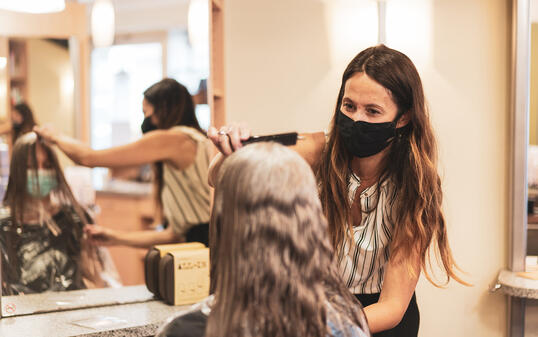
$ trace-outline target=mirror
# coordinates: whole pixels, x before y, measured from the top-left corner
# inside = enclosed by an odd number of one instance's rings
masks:
[[[528,215],[527,238],[527,247],[526,251],[527,261],[527,267],[532,269],[533,265],[538,271],[538,262],[536,262],[536,256],[538,256],[538,95],[537,97],[538,89],[538,1],[530,1],[530,58],[529,119],[528,173]]]
[[[33,125],[51,124],[60,132],[71,137],[76,137],[77,112],[75,94],[75,74],[78,62],[75,56],[79,47],[75,38],[7,37],[1,38],[7,48],[5,71],[2,86],[5,90],[4,113],[0,114],[2,124],[0,150],[1,156],[1,190],[3,199],[10,173],[14,141],[32,129]],[[32,312],[32,307],[23,303],[28,299],[22,297],[29,294],[50,290],[78,289],[83,285],[76,285],[69,270],[77,267],[78,263],[75,258],[59,247],[55,240],[66,240],[73,244],[78,244],[78,240],[71,242],[68,228],[62,228],[54,237],[46,234],[51,229],[37,224],[42,223],[29,214],[36,208],[26,201],[23,208],[25,225],[20,230],[22,235],[16,236],[11,230],[15,227],[10,209],[7,204],[3,205],[0,220],[2,231],[1,241],[3,258],[2,275],[2,293],[3,297],[2,316],[7,316],[11,314]],[[73,166],[65,155],[59,154],[59,162],[61,167]],[[53,220],[63,212],[55,212],[50,214]],[[47,155],[44,163],[50,163],[52,159]],[[43,216],[48,217],[49,212],[45,211]],[[32,160],[29,155],[25,162]],[[19,166],[22,171],[24,167]]]
[[[0,124],[10,122],[12,117],[12,104],[22,99],[31,107],[39,124],[52,124],[55,130],[99,149],[127,143],[141,137],[140,127],[143,117],[141,102],[143,90],[164,77],[172,77],[186,86],[197,102],[196,113],[202,127],[207,129],[210,123],[210,113],[205,95],[206,80],[209,74],[209,56],[207,48],[192,48],[187,28],[188,1],[180,0],[118,0],[114,1],[116,21],[114,44],[106,47],[93,47],[90,33],[90,14],[93,0],[66,1],[66,9],[59,13],[33,15],[0,10]],[[152,191],[152,182],[147,179],[148,168],[128,168],[113,171],[75,167],[64,155],[57,151],[65,175],[77,199],[99,225],[124,230],[152,229],[155,212]],[[146,250],[123,247],[107,247],[105,251],[110,267],[102,283],[70,288],[66,291],[18,294],[4,293],[1,302],[1,317],[107,304],[144,301],[153,297],[144,288],[143,260]],[[10,130],[4,134],[5,145],[0,144],[1,171],[0,192],[4,193],[8,178],[5,168],[9,166]],[[96,299],[84,289],[103,286],[119,287]],[[129,292],[126,286],[138,286],[136,294]]]
[[[538,33],[537,29],[538,17],[538,2],[534,0],[514,0],[512,4],[513,16],[512,73],[512,94],[511,111],[512,115],[511,162],[511,212],[509,238],[510,248],[509,269],[513,272],[520,272],[538,270],[537,251],[538,246],[536,221],[538,176],[537,148],[538,140],[537,110],[538,106],[535,95],[538,85],[536,56],[538,51]],[[531,301],[519,297],[511,296],[508,303],[510,336],[523,336],[535,322],[536,305]]]

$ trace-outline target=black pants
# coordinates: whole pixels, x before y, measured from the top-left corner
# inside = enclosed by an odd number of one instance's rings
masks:
[[[206,247],[209,244],[208,239],[209,226],[208,222],[203,224],[195,225],[188,230],[186,234],[186,242],[198,242],[203,243]]]
[[[417,337],[419,327],[420,317],[415,295],[414,293],[406,311],[400,323],[393,329],[373,334],[373,337]],[[354,294],[364,307],[378,302],[380,294],[376,293],[377,294]]]

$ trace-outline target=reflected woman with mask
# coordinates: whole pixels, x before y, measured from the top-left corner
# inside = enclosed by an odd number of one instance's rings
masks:
[[[81,289],[95,285],[99,272],[91,268],[95,263],[88,264],[85,258],[92,249],[83,238],[83,227],[91,221],[88,216],[74,198],[61,169],[56,155],[50,147],[38,141],[37,134],[30,132],[20,137],[14,146],[10,169],[10,175],[4,202],[3,216],[0,220],[0,237],[2,260],[2,295],[9,295]]]
[[[33,128],[36,124],[36,122],[32,111],[29,106],[26,102],[20,102],[13,106],[11,117],[11,123],[6,123],[0,126],[0,134],[12,133],[12,144],[15,144],[16,141],[20,136],[33,130]]]
[[[125,145],[102,150],[94,150],[72,138],[56,134],[46,128],[36,128],[36,132],[49,142],[56,145],[70,158],[78,164],[91,167],[107,167],[111,168],[140,165],[150,163],[154,165],[157,209],[169,225],[164,231],[144,231],[122,232],[98,226],[89,227],[88,233],[95,242],[106,245],[115,245],[119,244],[137,247],[149,247],[153,245],[184,241],[197,241],[208,245],[208,230],[210,199],[210,188],[207,182],[207,174],[212,146],[196,119],[193,100],[187,89],[182,85],[173,79],[166,78],[154,84],[145,91],[142,106],[145,118],[141,127],[144,134],[139,140]]]

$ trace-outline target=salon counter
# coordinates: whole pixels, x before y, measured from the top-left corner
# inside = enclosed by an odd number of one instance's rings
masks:
[[[152,298],[144,285],[114,289],[101,289],[85,290],[85,296],[88,300],[81,300],[81,308],[63,311],[35,314],[20,316],[0,318],[0,336],[4,337],[33,336],[37,337],[64,336],[110,337],[121,336],[153,336],[166,319],[181,311],[186,310],[190,306],[171,306]],[[95,306],[99,302],[95,299],[105,299],[106,296],[111,296],[105,303],[115,303],[117,304]],[[119,300],[109,294],[118,291]],[[44,299],[51,294],[40,294]],[[130,300],[136,303],[125,303]],[[54,297],[60,293],[53,293]]]

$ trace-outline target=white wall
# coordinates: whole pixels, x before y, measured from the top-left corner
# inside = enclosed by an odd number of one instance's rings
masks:
[[[457,262],[468,274],[467,279],[475,285],[468,288],[453,282],[445,289],[437,289],[422,278],[418,284],[417,293],[421,316],[420,337],[485,336],[506,336],[506,299],[502,294],[488,294],[488,285],[495,280],[497,272],[507,265],[508,182],[509,107],[510,3],[502,0],[407,0],[403,1],[387,1],[387,44],[408,54],[415,63],[422,77],[440,147],[440,171],[443,178],[445,197],[444,203],[451,246]],[[292,130],[311,131],[326,129],[334,110],[341,74],[351,58],[362,49],[376,43],[377,27],[375,2],[343,0],[326,1],[306,0],[225,0],[225,37],[226,107],[227,121],[247,121],[256,133]]]
[[[434,1],[431,7],[432,23],[432,56],[429,64],[424,67],[423,77],[440,143],[441,157],[441,167],[444,174],[445,207],[451,245],[456,259],[464,270],[468,272],[474,287],[468,288],[453,284],[446,290],[438,290],[422,281],[418,287],[423,320],[421,336],[506,336],[506,301],[504,295],[487,293],[488,285],[493,282],[499,269],[506,266],[508,255],[508,168],[510,110],[509,105],[510,5],[508,1],[492,0],[470,1],[461,0],[446,1]]]
[[[142,32],[147,31],[167,31],[174,28],[187,28],[188,1],[184,0],[153,0],[149,1],[145,0],[123,0],[115,2],[115,9],[116,15],[115,26],[117,34]]]

